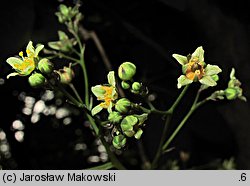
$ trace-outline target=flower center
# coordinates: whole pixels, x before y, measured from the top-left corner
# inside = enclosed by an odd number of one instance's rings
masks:
[[[201,64],[198,60],[198,58],[194,57],[193,60],[192,58],[188,64],[188,67],[186,73],[186,77],[191,80],[195,80],[197,78],[199,80],[203,77],[205,72],[204,71],[203,64]]]
[[[109,86],[102,86],[102,88],[105,92],[103,96],[104,97],[100,97],[97,99],[101,100],[105,101],[104,102],[100,104],[103,108],[108,108],[110,104],[115,98],[114,99],[112,95],[114,88],[115,87]]]

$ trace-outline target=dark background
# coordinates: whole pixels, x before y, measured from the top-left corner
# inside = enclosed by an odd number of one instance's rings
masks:
[[[101,41],[106,52],[115,70],[123,61],[133,61],[138,67],[137,79],[147,85],[151,93],[156,95],[155,105],[162,109],[166,109],[175,99],[179,92],[176,87],[177,79],[181,72],[181,67],[171,58],[172,53],[186,54],[191,53],[199,46],[203,46],[205,53],[205,62],[218,65],[223,69],[220,78],[219,88],[225,88],[232,67],[236,68],[236,75],[242,82],[245,95],[249,99],[250,69],[250,48],[249,44],[250,24],[249,1],[182,0],[128,0],[124,1],[110,0],[87,0],[82,2],[81,10],[85,17],[81,23],[86,29],[95,31]],[[49,41],[57,39],[57,30],[65,28],[58,23],[54,14],[59,4],[58,1],[45,0],[37,1],[27,0],[25,1],[7,1],[1,2],[0,11],[0,77],[6,81],[0,88],[0,127],[6,134],[12,156],[0,158],[1,166],[5,169],[82,169],[88,167],[87,157],[97,153],[89,129],[82,124],[84,119],[78,115],[73,116],[73,122],[66,126],[57,121],[52,117],[44,117],[36,124],[30,124],[30,118],[22,115],[23,102],[18,99],[18,95],[22,92],[39,99],[41,90],[30,89],[26,78],[11,78],[7,81],[5,76],[13,70],[5,62],[7,58],[14,55],[26,46],[29,40],[45,44]],[[232,101],[212,102],[205,105],[195,112],[174,142],[176,149],[165,158],[179,158],[179,152],[184,151],[190,153],[190,159],[186,168],[198,167],[215,161],[235,157],[238,169],[250,169],[250,111],[249,104],[236,100]],[[90,84],[93,85],[106,82],[106,73],[103,62],[93,42],[87,41],[86,46],[85,59],[89,70]],[[152,159],[158,144],[162,127],[162,121],[153,115],[148,122],[142,139],[144,147],[149,159]],[[170,132],[184,115],[183,111],[186,111],[192,101],[196,88],[195,84],[176,111],[174,123],[170,126]],[[25,125],[25,134],[24,141],[20,143],[14,137],[14,131],[11,126],[15,119],[20,119]],[[132,145],[128,147],[131,153],[126,155],[130,162],[138,162],[140,155]],[[84,142],[88,146],[87,150],[74,150],[75,145]],[[74,82],[83,94],[81,78],[77,77]],[[136,163],[130,163],[130,169],[136,169],[142,168]],[[73,5],[73,1],[67,1],[67,5]],[[211,88],[208,93],[216,90]],[[52,125],[53,121],[59,124]],[[75,71],[80,74],[79,69]]]

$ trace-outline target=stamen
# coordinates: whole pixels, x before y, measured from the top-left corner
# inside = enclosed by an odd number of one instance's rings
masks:
[[[20,51],[19,54],[19,56],[23,57],[23,51]]]

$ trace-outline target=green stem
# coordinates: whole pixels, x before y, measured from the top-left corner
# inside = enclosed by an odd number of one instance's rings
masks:
[[[58,87],[58,88],[72,103],[76,106],[83,109],[87,116],[90,121],[91,125],[97,137],[99,134],[99,130],[95,122],[94,123],[94,119],[91,116],[91,111],[81,102],[76,99],[69,93],[65,90],[63,86],[59,84]],[[93,121],[92,123],[91,121],[92,119]]]
[[[72,33],[76,39],[79,46],[80,52],[80,60],[78,61],[83,71],[84,80],[85,90],[85,104],[88,110],[89,108],[90,103],[89,98],[89,84],[87,71],[84,58],[84,47],[77,33],[79,31],[73,31]],[[101,133],[102,131],[98,129],[97,124],[96,126],[96,121],[92,118],[91,114],[87,114],[88,119],[90,122],[95,132],[95,133],[100,139],[105,148],[110,159],[114,167],[115,167],[118,169],[125,169],[125,168],[116,157],[111,150],[110,151],[109,145],[104,138],[104,137]]]
[[[176,100],[173,104],[168,111],[168,112],[172,114],[179,103],[185,94],[190,85],[189,83],[188,85],[186,85]]]
[[[89,98],[89,84],[87,71],[85,62],[84,57],[84,47],[77,33],[77,31],[72,33],[76,39],[79,46],[80,52],[80,57],[79,64],[80,64],[83,71],[84,80],[85,90],[85,103],[88,108],[89,108],[89,103],[90,105]]]
[[[107,162],[107,163],[97,166],[86,169],[87,170],[108,170],[114,167],[112,163],[113,162]]]
[[[75,58],[68,56],[62,53],[58,53],[58,55],[57,53],[58,57],[64,58],[75,62],[79,63],[79,60]]]
[[[89,108],[89,103],[90,105],[89,98],[89,87],[88,76],[84,60],[83,61],[83,57],[80,61],[81,61],[80,64],[82,68],[84,77],[85,92],[85,103],[88,108]]]
[[[168,139],[164,145],[163,144],[162,151],[165,151],[168,147],[169,145],[178,133],[180,130],[184,125],[194,111],[198,108],[197,104],[198,98],[199,100],[200,91],[200,90],[198,91],[192,106],[188,113],[187,114],[183,119],[181,122],[172,134]]]
[[[162,154],[162,148],[166,135],[169,124],[171,120],[172,115],[168,115],[168,116],[165,122],[163,130],[160,141],[157,152],[156,153],[156,154],[152,163],[151,169],[155,169],[157,166],[158,161]]]
[[[75,87],[71,82],[69,85],[72,90],[77,98],[79,102],[83,103],[83,102],[78,92]]]

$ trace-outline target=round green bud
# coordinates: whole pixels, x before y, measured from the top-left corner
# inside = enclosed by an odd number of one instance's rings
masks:
[[[132,85],[132,90],[136,91],[140,91],[140,90],[142,86],[139,82],[134,82]]]
[[[237,90],[234,88],[227,88],[225,91],[226,98],[229,100],[233,100],[237,98],[238,94]]]
[[[219,80],[219,76],[216,74],[211,76],[214,81],[218,81]]]
[[[62,4],[59,6],[60,13],[61,12],[64,16],[68,16],[69,12],[69,9],[66,5]]]
[[[44,84],[46,80],[44,76],[42,74],[38,73],[35,73],[31,75],[28,79],[29,84],[33,87],[39,87],[43,85],[44,85]]]
[[[48,59],[44,58],[40,60],[38,64],[38,68],[40,71],[41,72],[44,74],[50,74],[53,70],[54,66],[53,65]]]
[[[125,113],[126,113],[130,110],[131,106],[131,102],[126,98],[122,98],[118,100],[115,105],[115,109],[119,112],[124,114]]]
[[[111,112],[108,117],[108,120],[113,123],[119,123],[121,121],[122,117],[120,113],[118,112],[114,112],[116,111],[112,112]]]
[[[130,116],[126,116],[122,121],[121,124],[121,128],[123,132],[126,136],[130,137],[134,136],[135,133],[134,128],[134,124],[135,126],[138,122],[138,118],[132,115],[128,115]]]
[[[60,78],[60,82],[63,84],[67,84],[71,83],[71,82],[74,77],[74,71],[69,67],[63,67],[65,68],[61,69],[58,71],[56,72],[59,74]]]
[[[140,92],[138,91],[136,91],[132,89],[131,92],[134,94],[140,94]]]
[[[125,90],[130,88],[130,84],[125,81],[122,81],[121,84],[122,88],[125,89]]]
[[[118,69],[118,75],[121,80],[126,81],[131,80],[135,74],[136,72],[136,67],[133,63],[129,62],[125,62],[121,64]]]
[[[120,134],[121,135],[115,136],[114,137],[112,141],[113,146],[117,149],[119,149],[123,148],[126,144],[126,142],[127,140],[125,136]]]

